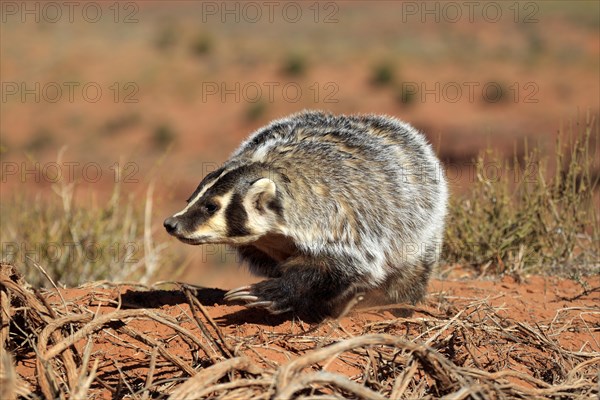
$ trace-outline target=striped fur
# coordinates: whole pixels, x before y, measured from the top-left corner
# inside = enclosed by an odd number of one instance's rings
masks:
[[[442,167],[424,137],[409,125],[391,117],[368,115],[338,116],[312,111],[306,111],[274,122],[252,134],[232,155],[222,168],[206,176],[192,195],[186,208],[164,222],[171,234],[188,243],[225,243],[237,246],[240,255],[255,273],[273,278],[236,294],[241,298],[264,306],[273,312],[291,310],[304,317],[318,317],[336,315],[356,292],[381,292],[389,301],[414,303],[423,297],[431,270],[437,262],[441,248],[448,193]],[[211,203],[217,203],[218,211],[212,211]]]

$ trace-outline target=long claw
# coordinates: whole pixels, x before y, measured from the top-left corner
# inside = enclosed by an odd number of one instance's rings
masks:
[[[227,294],[231,294],[235,293],[239,291],[243,291],[251,289],[252,286],[251,285],[247,285],[245,286],[239,287],[231,290],[227,292]]]
[[[248,294],[238,294],[234,296],[227,299],[228,302],[237,301],[254,302],[258,300],[258,298],[259,297]]]
[[[240,296],[244,296],[251,295],[250,292],[246,291],[241,291],[229,295],[223,298],[227,301],[232,300],[233,300],[240,297]]]
[[[251,286],[244,286],[234,289],[233,289],[225,293],[224,297],[226,300],[230,297],[239,292],[249,292],[249,291],[251,288]]]

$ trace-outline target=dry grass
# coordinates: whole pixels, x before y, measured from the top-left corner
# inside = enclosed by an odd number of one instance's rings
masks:
[[[22,268],[27,280],[37,287],[48,286],[48,281],[39,272],[41,266],[53,280],[67,286],[76,286],[88,281],[106,279],[110,277],[116,281],[135,279],[144,283],[149,281],[163,264],[160,254],[165,248],[164,244],[154,242],[151,223],[153,204],[153,183],[148,186],[145,198],[122,194],[122,179],[117,179],[109,199],[100,205],[91,191],[88,199],[75,196],[79,183],[61,178],[52,184],[53,193],[49,199],[31,198],[25,195],[16,195],[2,204],[2,242],[0,258],[5,262],[17,264]],[[56,165],[62,165],[63,150],[58,155]]]
[[[144,399],[152,398],[297,399],[470,398],[478,399],[547,398],[589,399],[598,392],[598,372],[600,353],[588,350],[570,351],[559,345],[556,336],[569,327],[569,319],[556,319],[552,324],[531,326],[502,316],[484,300],[471,301],[459,310],[439,298],[438,314],[416,308],[414,317],[378,321],[365,326],[363,334],[353,336],[334,320],[309,329],[299,326],[299,334],[266,333],[252,336],[225,335],[197,299],[192,288],[182,287],[189,304],[176,319],[160,311],[143,308],[122,309],[121,299],[103,314],[99,308],[88,309],[79,302],[59,300],[51,306],[47,297],[32,289],[12,266],[3,263],[0,284],[2,300],[2,398],[97,398],[102,397]],[[5,348],[21,360],[28,358],[37,365],[36,384],[25,383],[16,372]],[[130,355],[132,363],[104,360],[102,346],[108,340],[121,353]],[[260,355],[258,350],[278,347],[283,361],[278,363]],[[144,333],[136,322],[152,320],[154,329]],[[134,368],[143,368],[143,373],[135,375]],[[600,313],[600,309],[583,311]],[[169,333],[161,338],[160,331]]]
[[[447,262],[473,266],[481,271],[494,274],[509,273],[537,273],[576,277],[580,275],[600,274],[600,216],[598,212],[600,201],[597,191],[600,174],[599,154],[600,134],[597,118],[588,115],[585,123],[572,125],[566,130],[561,129],[558,133],[554,160],[540,152],[539,147],[529,151],[526,142],[522,156],[515,155],[514,160],[503,160],[492,150],[485,151],[475,162],[474,186],[464,195],[451,197],[450,213],[445,242],[444,257]]]

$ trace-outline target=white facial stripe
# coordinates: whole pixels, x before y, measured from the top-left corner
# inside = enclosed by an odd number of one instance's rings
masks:
[[[173,217],[177,217],[182,215],[188,211],[204,194],[207,190],[211,188],[223,175],[230,171],[231,170],[224,170],[221,174],[210,182],[206,184],[202,190],[190,201],[184,209],[177,213],[173,215]]]

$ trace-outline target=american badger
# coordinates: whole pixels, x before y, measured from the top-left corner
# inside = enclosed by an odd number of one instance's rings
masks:
[[[263,307],[273,313],[292,312],[304,319],[319,319],[338,316],[358,293],[386,298],[388,302],[417,302],[424,296],[429,276],[439,257],[442,241],[447,202],[447,188],[441,165],[424,137],[410,125],[391,117],[371,115],[337,116],[315,111],[305,111],[277,121],[253,133],[232,155],[222,167],[207,175],[188,199],[186,208],[163,221],[167,232],[187,244],[223,243],[234,246],[253,273],[269,278],[256,284],[235,289],[226,294],[225,299],[246,302],[248,306]]]

